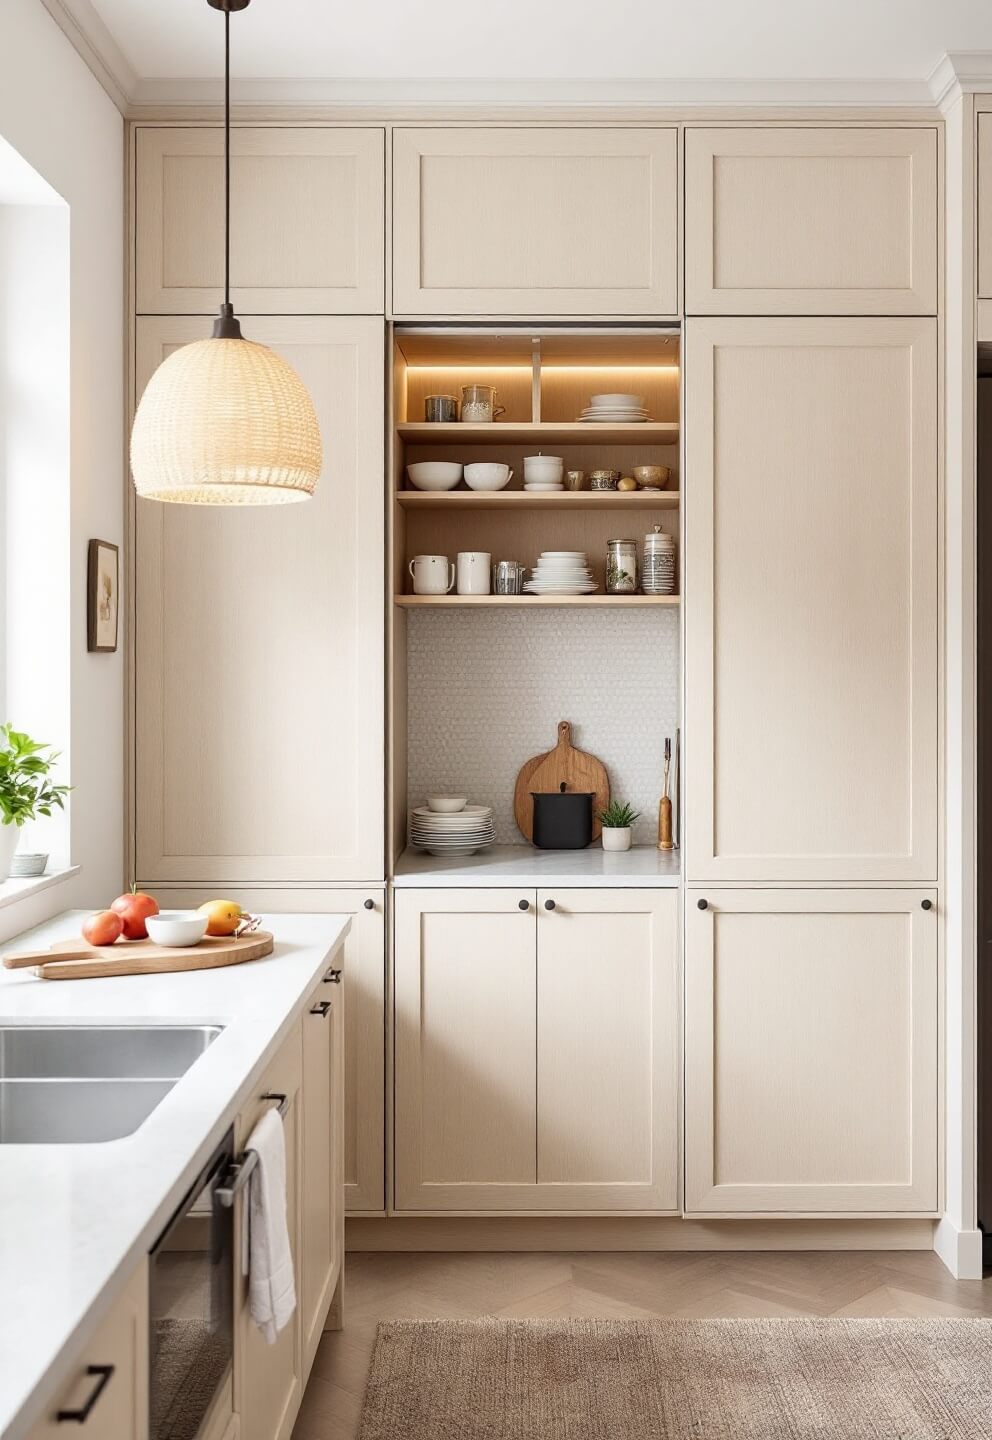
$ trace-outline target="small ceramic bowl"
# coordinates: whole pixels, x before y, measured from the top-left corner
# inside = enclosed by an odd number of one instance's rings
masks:
[[[633,477],[641,487],[662,489],[666,487],[671,477],[671,471],[669,467],[658,465],[639,465],[632,468]]]
[[[501,490],[507,486],[513,475],[513,471],[508,464],[494,462],[473,462],[464,466],[464,478],[469,489],[482,492]]]
[[[430,812],[441,814],[453,814],[461,812],[465,807],[467,802],[465,797],[431,797],[426,801]]]
[[[170,948],[193,946],[203,938],[207,928],[208,916],[197,911],[182,910],[160,911],[157,915],[146,917],[146,926],[149,938],[155,943]]]
[[[407,465],[407,474],[412,485],[419,490],[428,491],[447,491],[456,487],[462,478],[463,467],[460,463],[440,461],[423,461]]]

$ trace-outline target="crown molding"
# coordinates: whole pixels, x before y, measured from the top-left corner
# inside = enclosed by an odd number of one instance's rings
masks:
[[[818,108],[859,107],[874,108],[932,106],[931,90],[926,80],[754,80],[646,79],[609,80],[586,78],[539,80],[533,79],[285,79],[261,78],[232,80],[232,100],[236,105],[281,109],[355,108],[378,112],[424,108],[435,112],[453,108],[495,111],[516,108],[534,110],[660,109],[679,107],[761,106]],[[202,108],[219,102],[219,79],[140,79],[130,97],[132,109],[166,107]]]
[[[933,103],[944,111],[958,101],[964,94],[992,92],[992,51],[947,52],[936,65],[930,75],[928,85]]]
[[[45,8],[122,114],[126,114],[129,103],[138,83],[138,78],[110,31],[89,0],[40,0]]]

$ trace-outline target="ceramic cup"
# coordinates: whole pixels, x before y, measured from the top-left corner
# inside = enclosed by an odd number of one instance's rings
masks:
[[[461,595],[486,595],[490,593],[490,576],[491,556],[490,552],[459,552],[457,556],[457,593]]]
[[[439,555],[419,555],[409,562],[408,570],[413,580],[413,589],[415,594],[428,595],[442,595],[450,592],[455,582],[455,566],[449,562],[447,556]]]

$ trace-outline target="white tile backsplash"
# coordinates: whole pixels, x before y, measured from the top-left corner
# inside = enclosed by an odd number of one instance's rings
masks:
[[[428,794],[466,794],[472,802],[493,806],[498,843],[521,842],[513,817],[513,791],[519,767],[530,757],[554,747],[559,719],[572,722],[573,744],[596,755],[608,767],[612,797],[632,803],[642,813],[633,837],[638,844],[657,840],[657,810],[662,784],[664,738],[674,738],[679,712],[679,618],[677,609],[632,609],[623,612],[510,608],[501,611],[457,609],[408,614],[408,790],[410,805],[421,804]]]

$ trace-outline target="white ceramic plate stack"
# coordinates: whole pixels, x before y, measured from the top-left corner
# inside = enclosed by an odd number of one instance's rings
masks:
[[[426,806],[414,809],[411,822],[411,845],[435,856],[467,856],[495,844],[495,831],[492,807],[480,805],[467,805],[457,813],[436,813]]]
[[[537,595],[579,595],[592,593],[599,588],[588,568],[586,552],[556,551],[542,553],[532,572],[532,578],[525,583],[525,591]]]
[[[592,395],[589,404],[579,417],[581,422],[613,423],[644,423],[652,418],[644,407],[643,397],[632,394],[618,393]]]

